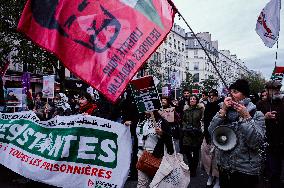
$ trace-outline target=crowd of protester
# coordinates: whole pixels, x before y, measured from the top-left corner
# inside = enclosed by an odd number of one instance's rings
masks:
[[[79,114],[96,116],[122,123],[130,127],[132,137],[133,149],[129,178],[138,180],[138,188],[148,187],[151,181],[151,177],[136,168],[137,161],[145,150],[160,158],[164,155],[164,145],[169,154],[173,154],[173,145],[177,152],[183,153],[189,166],[191,177],[196,177],[199,162],[203,166],[208,176],[207,187],[221,188],[248,187],[252,188],[259,186],[261,178],[267,180],[271,188],[281,188],[281,163],[284,158],[284,100],[280,94],[281,83],[277,81],[270,81],[265,85],[266,89],[256,96],[250,94],[248,81],[239,79],[229,87],[230,93],[226,96],[221,97],[216,89],[212,89],[208,92],[203,92],[201,96],[191,94],[189,89],[184,89],[182,98],[177,102],[166,96],[161,97],[162,108],[151,113],[139,114],[129,88],[116,104],[109,103],[102,95],[97,101],[88,92],[82,92],[75,96],[67,96],[63,93],[57,93],[53,99],[44,99],[41,92],[36,93],[34,97],[27,93],[27,105],[19,110],[33,110],[42,121],[53,118],[57,115],[64,116]],[[223,125],[230,127],[238,137],[237,145],[228,151],[222,150],[214,145],[212,140],[215,129]],[[0,86],[0,112],[12,112],[5,105],[5,95],[1,79]]]

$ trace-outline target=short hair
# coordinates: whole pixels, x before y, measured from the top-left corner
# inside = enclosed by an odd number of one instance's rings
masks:
[[[170,98],[166,96],[162,96],[161,99],[162,101],[162,99],[166,99],[169,105],[171,103]]]
[[[203,91],[202,94],[205,94],[203,95],[208,96],[208,92],[207,91]]]
[[[81,92],[79,97],[85,97],[89,103],[90,102],[93,100],[91,95],[88,93],[83,91]]]
[[[185,88],[184,90],[183,88],[183,93],[185,92],[189,92],[191,91],[187,88]]]
[[[277,80],[271,80],[269,81],[265,84],[265,88],[268,89],[280,89],[282,86],[281,82]]]
[[[218,91],[216,89],[212,89],[212,91],[211,89],[209,93],[213,95],[214,96],[218,96]]]

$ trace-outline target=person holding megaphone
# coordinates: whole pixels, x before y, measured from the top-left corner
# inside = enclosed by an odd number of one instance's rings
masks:
[[[262,171],[264,161],[262,157],[265,134],[265,127],[264,116],[262,112],[256,110],[256,106],[252,103],[248,97],[249,95],[249,85],[247,81],[243,79],[239,79],[229,87],[230,91],[230,95],[224,99],[224,102],[220,104],[221,108],[214,117],[211,122],[208,130],[217,149],[218,153],[217,161],[219,169],[220,187],[223,188],[233,188],[248,187],[253,188],[257,186],[260,174]]]

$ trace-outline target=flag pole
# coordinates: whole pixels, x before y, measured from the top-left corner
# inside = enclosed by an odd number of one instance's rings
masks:
[[[176,85],[174,89],[175,91],[175,101],[177,99],[176,96],[177,92],[176,89]]]
[[[207,51],[202,44],[200,40],[189,25],[188,23],[176,7],[171,0],[168,0],[168,2],[178,14],[183,20],[187,26],[190,30],[193,35],[198,42],[202,49],[205,53],[213,67],[220,78],[222,82],[226,88],[227,89],[229,88],[225,81],[218,70],[215,64],[212,60]]]
[[[277,66],[278,52],[278,39],[277,41],[277,45],[275,57],[275,68]]]

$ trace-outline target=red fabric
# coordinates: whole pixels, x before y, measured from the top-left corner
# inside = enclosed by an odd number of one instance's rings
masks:
[[[164,39],[172,27],[175,10],[169,5],[168,0],[156,0],[148,1],[140,0],[136,1],[120,0],[74,0],[71,4],[69,0],[55,0],[51,1],[33,0],[28,0],[17,28],[35,42],[35,43],[53,53],[59,58],[70,71],[105,95],[108,99],[115,102],[122,93],[129,82],[138,70]],[[129,5],[129,3],[136,5]]]
[[[92,103],[87,103],[86,105],[82,106],[81,105],[79,109],[80,113],[87,113],[89,115],[93,115],[94,111],[97,109],[97,105]]]
[[[277,73],[284,73],[284,67],[278,67],[276,66],[273,72],[274,74]]]
[[[136,80],[132,80],[131,83],[131,84],[135,89],[136,90],[140,90],[148,88],[154,86],[154,81],[152,76],[145,76],[147,77],[143,77]]]

